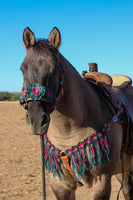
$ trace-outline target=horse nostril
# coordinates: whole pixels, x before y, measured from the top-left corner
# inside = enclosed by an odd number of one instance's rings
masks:
[[[29,116],[28,111],[25,116],[26,120],[27,123],[31,123],[31,120]]]
[[[44,114],[43,119],[41,123],[41,127],[42,127],[48,122],[48,118],[46,114],[45,116]]]

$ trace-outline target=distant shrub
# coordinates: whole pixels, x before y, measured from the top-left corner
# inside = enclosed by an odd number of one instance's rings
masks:
[[[10,101],[15,101],[19,100],[19,95],[21,94],[17,93],[12,93],[10,99]]]
[[[11,94],[8,92],[0,92],[0,101],[5,101],[10,99],[11,98]]]
[[[15,101],[19,100],[19,95],[21,94],[17,93],[13,93],[5,92],[0,92],[0,101]]]

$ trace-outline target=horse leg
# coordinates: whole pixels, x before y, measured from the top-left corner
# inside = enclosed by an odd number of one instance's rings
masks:
[[[55,195],[57,200],[75,200],[75,192],[76,188],[70,188],[72,187],[68,188],[70,187],[65,187],[65,183],[64,185],[63,181],[60,181],[52,177],[50,177],[50,184],[53,191]]]
[[[123,194],[125,198],[125,200],[133,200],[133,179],[130,175],[130,172],[125,172],[124,175],[123,185],[122,190]],[[119,182],[122,183],[122,174],[117,174],[116,177]]]
[[[93,200],[109,200],[111,192],[111,176],[109,175],[104,174],[102,175],[97,177],[97,180],[95,186],[94,184],[93,193]]]

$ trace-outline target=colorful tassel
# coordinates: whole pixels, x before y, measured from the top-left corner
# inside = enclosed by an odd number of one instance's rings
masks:
[[[90,163],[90,168],[91,172],[96,170],[96,167],[101,167],[102,165],[102,158],[103,156],[104,160],[109,161],[111,157],[111,145],[107,134],[107,130],[103,127],[102,131],[98,131],[97,133],[92,135],[90,138],[86,138],[83,142],[81,142],[77,145],[72,147],[71,149],[67,149],[64,153],[69,157],[70,161],[70,166],[71,166],[75,181],[84,177],[85,175],[86,170],[87,170],[85,162],[85,151],[87,150],[89,151]],[[45,167],[48,171],[49,173],[51,172],[55,178],[57,175],[60,181],[62,176],[63,178],[63,171],[61,167],[61,162],[60,153],[61,151],[53,146],[47,138],[48,137],[44,136],[44,151]],[[65,176],[64,179],[65,181]]]

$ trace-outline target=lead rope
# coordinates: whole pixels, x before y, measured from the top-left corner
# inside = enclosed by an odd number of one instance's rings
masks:
[[[44,156],[44,135],[41,135],[40,137],[41,147],[42,161],[42,182],[43,196],[43,200],[46,200],[46,196],[45,193],[46,195],[45,186],[45,169]]]

